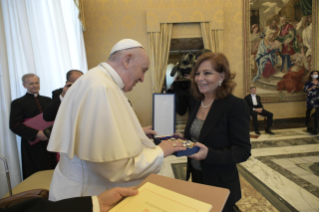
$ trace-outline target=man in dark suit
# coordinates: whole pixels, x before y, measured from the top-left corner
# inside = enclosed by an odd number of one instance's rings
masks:
[[[127,188],[115,187],[104,192],[97,196],[89,197],[91,196],[83,197],[79,197],[61,200],[60,201],[52,202],[42,198],[36,198],[19,203],[10,207],[6,209],[1,209],[0,207],[0,212],[18,212],[22,211],[27,212],[38,212],[42,211],[51,212],[61,211],[74,212],[101,212],[108,211],[120,201],[124,197],[137,195],[138,191],[131,188]]]
[[[38,171],[46,170],[50,169],[54,169],[57,163],[55,159],[55,153],[51,153],[46,150],[48,143],[48,139],[42,130],[37,130],[24,124],[24,120],[32,118],[38,115],[44,111],[51,103],[51,98],[43,96],[39,94],[40,86],[40,80],[38,76],[34,74],[25,74],[22,78],[23,85],[27,90],[26,94],[20,98],[16,99],[11,103],[10,122],[9,126],[12,132],[20,136],[21,136],[21,149],[22,165],[23,179],[25,179],[29,176]],[[32,141],[37,138],[42,141],[31,146],[28,141]]]
[[[273,113],[270,112],[266,110],[265,111],[261,102],[260,96],[256,95],[256,87],[251,87],[250,90],[251,94],[247,95],[245,98],[250,110],[250,115],[252,116],[253,120],[253,124],[255,129],[255,133],[259,135],[261,134],[258,129],[257,114],[268,117],[267,118],[267,127],[265,132],[269,134],[274,134],[270,129],[271,125],[272,127],[273,119]]]
[[[44,120],[49,121],[54,121],[58,111],[61,101],[69,88],[77,79],[83,75],[83,74],[81,71],[77,70],[71,70],[67,72],[66,78],[67,80],[65,86],[62,88],[52,91],[52,97],[53,101],[52,102],[44,112],[43,115]]]
[[[75,69],[71,69],[73,70],[68,71],[66,75],[66,84],[72,85],[79,77],[83,75],[83,72],[80,71]],[[54,100],[60,96],[61,94],[62,96],[62,93],[64,97],[65,92],[64,95],[63,92],[63,88],[59,88],[61,89],[57,89],[53,91],[52,92],[52,99]]]

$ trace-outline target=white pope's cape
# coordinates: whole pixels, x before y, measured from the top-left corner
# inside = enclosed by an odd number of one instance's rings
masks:
[[[145,134],[133,110],[123,92],[124,83],[120,77],[114,69],[106,63],[102,63],[89,71],[75,82],[68,91],[60,106],[55,122],[48,147],[48,151],[60,152],[61,158],[55,170],[51,185],[49,199],[54,201],[77,196],[97,195],[107,189],[118,186],[134,186],[150,174],[159,172],[163,162],[163,152],[160,147],[156,146]]]

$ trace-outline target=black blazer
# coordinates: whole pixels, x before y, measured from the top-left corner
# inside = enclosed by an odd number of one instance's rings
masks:
[[[246,161],[250,156],[251,147],[249,134],[250,124],[250,117],[249,110],[245,101],[229,94],[226,98],[214,101],[209,111],[202,127],[199,139],[199,142],[207,146],[209,150],[206,159],[200,161],[202,171],[203,183],[209,185],[226,188],[230,189],[231,193],[227,203],[234,205],[241,197],[241,193],[238,173],[236,164]],[[185,130],[185,138],[190,139],[190,128],[197,114],[200,105],[200,101],[193,100],[193,106],[191,112],[190,110],[188,121]],[[190,160],[188,160],[187,179],[189,176],[191,171],[190,166]]]
[[[253,105],[251,94],[250,94],[246,96],[245,99],[248,105],[250,111],[252,111],[254,107],[255,108],[263,108],[263,105],[262,105],[260,96],[256,95],[257,105],[255,105],[257,106]]]
[[[46,121],[54,121],[56,117],[58,110],[60,106],[61,102],[60,98],[59,97],[55,99],[54,99],[48,107],[44,110],[43,115],[43,119]]]
[[[59,212],[92,212],[93,210],[92,198],[90,197],[79,197],[77,198],[73,198],[62,200],[56,202],[52,202],[48,200],[41,198],[37,198],[29,200],[27,200],[12,206],[6,209],[1,209],[0,207],[0,212],[34,212]]]
[[[60,96],[63,90],[63,88],[59,88],[61,89],[57,89],[53,91],[52,92],[52,98],[53,100],[46,110],[43,113],[43,119],[46,121],[54,121],[56,117],[59,107],[61,103]]]
[[[57,89],[53,91],[52,92],[52,99],[54,100],[60,96],[63,90],[63,88],[59,88],[61,89]]]

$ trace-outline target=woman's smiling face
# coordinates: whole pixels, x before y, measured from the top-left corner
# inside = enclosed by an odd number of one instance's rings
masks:
[[[224,79],[224,74],[218,72],[214,70],[209,60],[207,60],[202,62],[198,68],[198,69],[195,74],[195,82],[197,85],[200,92],[201,93],[205,95],[215,95],[216,89],[219,85],[219,83],[223,81]]]

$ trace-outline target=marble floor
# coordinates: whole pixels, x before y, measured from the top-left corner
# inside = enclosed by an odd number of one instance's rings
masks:
[[[241,211],[284,211],[319,212],[319,136],[311,135],[305,132],[305,128],[293,128],[295,129],[277,130],[273,130],[276,135],[270,135],[262,133],[258,138],[251,138],[252,150],[252,156],[245,162],[238,165],[241,181],[243,198],[237,205]],[[170,156],[165,159],[160,174],[174,178],[184,179],[185,175],[185,169],[186,157],[180,157]]]

